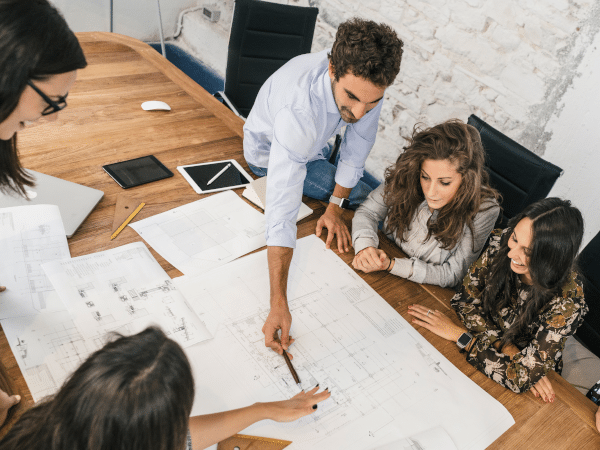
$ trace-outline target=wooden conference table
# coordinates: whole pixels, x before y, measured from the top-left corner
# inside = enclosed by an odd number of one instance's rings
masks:
[[[106,195],[69,242],[70,253],[74,257],[142,240],[129,226],[112,242],[110,238],[116,198],[123,191],[100,167],[105,164],[153,154],[175,173],[174,177],[128,190],[127,194],[146,203],[135,221],[200,199],[176,170],[176,166],[214,160],[234,158],[247,169],[242,152],[242,121],[149,46],[132,38],[108,33],[79,33],[89,66],[81,71],[68,99],[68,106],[54,123],[40,122],[18,134],[22,162],[25,167],[102,190]],[[600,434],[596,431],[594,415],[597,407],[553,371],[549,376],[557,395],[554,404],[547,404],[530,393],[517,395],[493,382],[469,365],[454,343],[442,339],[419,327],[420,332],[449,360],[508,409],[517,423],[501,436],[490,448],[554,448],[600,449]],[[360,274],[397,312],[410,321],[407,308],[410,304],[419,303],[433,309],[448,310],[452,291],[427,285],[419,285],[385,273]],[[0,332],[0,357],[23,400],[10,422],[14,422],[25,409],[34,403],[4,334]],[[326,208],[321,202],[303,199],[316,212],[298,224],[298,236],[302,237],[314,233],[316,221]],[[170,112],[146,112],[139,105],[146,100],[163,100],[172,107]],[[172,278],[182,274],[150,248],[154,256]],[[391,254],[399,257],[400,251],[384,238],[381,246]],[[339,256],[350,265],[353,257],[352,253]]]

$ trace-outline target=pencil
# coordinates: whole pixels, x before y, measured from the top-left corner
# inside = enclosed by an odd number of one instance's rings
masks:
[[[286,351],[284,349],[283,352],[283,356],[287,365],[296,384],[300,385],[300,380],[294,368]]]

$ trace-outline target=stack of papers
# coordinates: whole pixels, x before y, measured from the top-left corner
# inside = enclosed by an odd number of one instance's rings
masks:
[[[255,180],[247,186],[241,195],[246,198],[264,211],[266,207],[267,176]],[[299,221],[313,213],[313,210],[304,203],[302,203],[298,215],[297,221]]]

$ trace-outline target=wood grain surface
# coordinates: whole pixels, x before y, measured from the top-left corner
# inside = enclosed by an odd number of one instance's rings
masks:
[[[174,177],[127,190],[126,194],[147,204],[133,221],[142,219],[201,198],[176,170],[176,166],[223,159],[234,159],[247,169],[242,150],[242,121],[148,45],[128,37],[107,33],[78,33],[89,64],[79,72],[78,80],[69,95],[68,106],[54,123],[41,121],[19,133],[21,159],[25,167],[102,190],[106,195],[69,242],[71,255],[75,257],[143,240],[128,226],[111,242],[110,237],[117,195],[124,192],[102,169],[101,165],[152,154],[175,173]],[[600,449],[600,436],[596,430],[594,415],[597,407],[553,371],[549,376],[557,395],[554,403],[546,404],[531,393],[515,394],[490,380],[467,363],[455,344],[438,337],[419,327],[419,332],[464,373],[507,408],[517,422],[489,448],[496,449]],[[452,291],[429,285],[419,285],[386,273],[360,274],[397,312],[410,322],[407,309],[410,304],[417,303],[448,313],[458,324],[459,320],[449,306]],[[4,333],[0,331],[0,355],[2,363],[23,400],[1,435],[32,402],[31,396],[6,340]],[[298,224],[298,237],[314,234],[317,219],[325,210],[325,204],[305,197],[303,201],[316,211]],[[141,109],[141,102],[159,99],[169,104],[173,110],[148,112]],[[172,278],[182,274],[150,248],[152,254]],[[382,235],[382,248],[394,256],[401,256],[399,249]],[[354,257],[351,252],[338,255],[349,265]],[[349,226],[352,213],[347,211],[344,216]]]

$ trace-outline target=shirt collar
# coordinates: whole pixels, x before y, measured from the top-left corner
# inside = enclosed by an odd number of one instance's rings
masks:
[[[326,109],[328,114],[335,114],[340,117],[339,110],[335,102],[332,89],[332,85],[328,70],[328,65],[322,76],[323,88],[323,92],[325,93]]]

